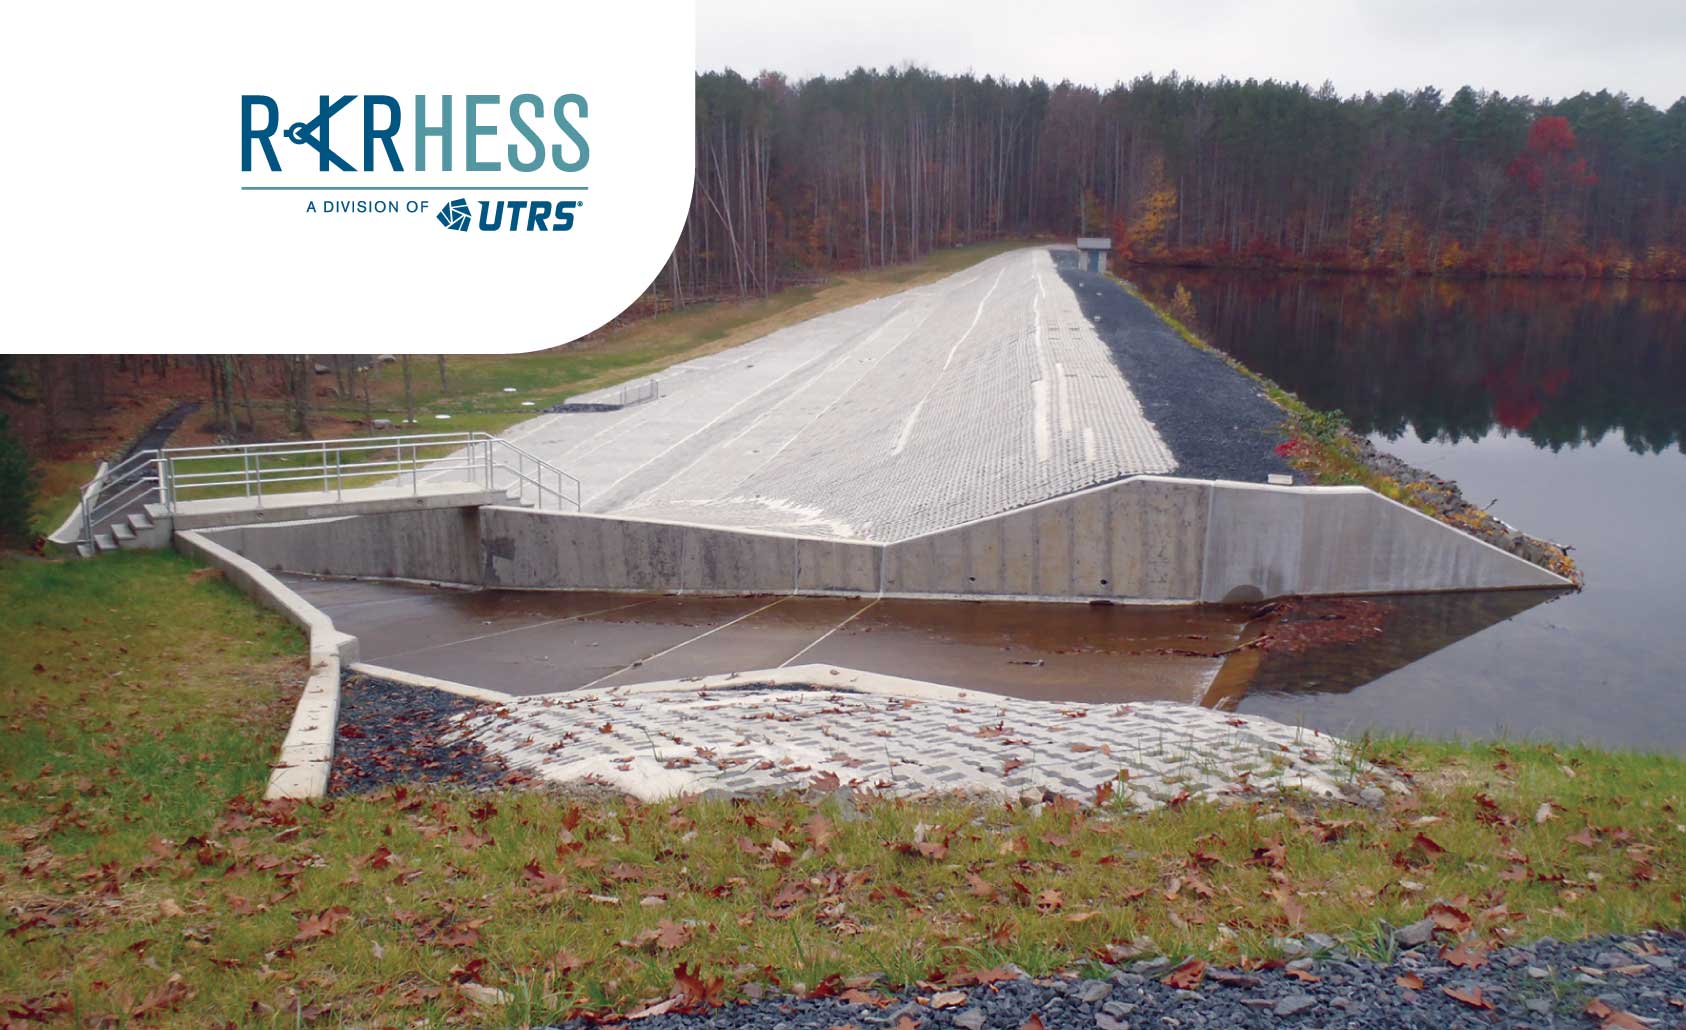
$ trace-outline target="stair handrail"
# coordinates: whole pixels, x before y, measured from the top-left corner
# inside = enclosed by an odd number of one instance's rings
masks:
[[[439,433],[413,433],[307,441],[284,441],[135,450],[84,484],[80,541],[93,546],[107,518],[153,499],[167,511],[175,514],[186,493],[238,487],[262,507],[265,486],[320,481],[323,490],[344,494],[346,477],[391,477],[401,484],[407,478],[419,493],[422,475],[460,471],[494,489],[500,472],[506,474],[522,499],[530,488],[538,507],[581,510],[581,481],[536,454],[507,439],[478,430]],[[422,459],[420,450],[452,449],[441,457]]]

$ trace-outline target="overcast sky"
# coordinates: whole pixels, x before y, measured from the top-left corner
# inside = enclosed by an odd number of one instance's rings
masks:
[[[1317,85],[1329,79],[1342,94],[1437,85],[1448,96],[1462,84],[1544,99],[1607,88],[1666,107],[1686,93],[1686,0],[1405,0],[1088,0],[974,0],[941,4],[924,0],[783,0],[698,0],[698,69],[732,68],[747,75],[770,68],[797,78],[913,62],[939,72],[1070,80],[1104,87],[1146,73],[1178,73],[1202,79],[1268,77]]]

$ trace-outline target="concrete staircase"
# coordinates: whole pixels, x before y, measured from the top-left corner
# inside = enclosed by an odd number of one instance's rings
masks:
[[[142,549],[161,549],[168,546],[171,530],[169,519],[159,505],[147,505],[144,511],[131,513],[107,523],[95,532],[92,542],[77,542],[75,552],[86,559],[100,554],[119,550]]]

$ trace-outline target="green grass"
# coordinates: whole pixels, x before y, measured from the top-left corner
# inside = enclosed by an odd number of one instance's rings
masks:
[[[1416,791],[1376,811],[1291,797],[1223,807],[1193,802],[1140,817],[1055,804],[1032,810],[953,802],[859,801],[858,816],[797,795],[744,803],[588,801],[536,790],[478,795],[418,788],[307,805],[257,803],[304,671],[300,635],[173,554],[128,553],[76,564],[0,558],[0,712],[8,740],[0,761],[0,1006],[69,1006],[65,1021],[122,1021],[153,998],[152,1020],[173,1025],[433,1025],[452,1019],[524,1027],[583,1009],[624,1012],[674,993],[681,962],[733,996],[752,983],[809,991],[829,978],[883,973],[886,987],[1015,963],[1034,974],[1083,965],[1121,945],[1232,962],[1275,956],[1277,936],[1319,929],[1381,954],[1386,927],[1420,919],[1437,898],[1469,916],[1468,935],[1488,944],[1686,923],[1686,763],[1679,758],[1537,744],[1365,740],[1362,752],[1415,778]]]
[[[32,523],[37,534],[48,535],[55,531],[75,508],[79,501],[81,488],[97,472],[97,463],[89,461],[67,461],[38,464],[37,497],[32,510]]]

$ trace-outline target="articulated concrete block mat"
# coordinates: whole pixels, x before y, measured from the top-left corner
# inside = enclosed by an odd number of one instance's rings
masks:
[[[1332,797],[1349,790],[1358,775],[1387,778],[1353,757],[1344,741],[1312,731],[1177,703],[1087,704],[1029,701],[823,666],[807,666],[613,690],[510,698],[462,717],[462,732],[514,766],[553,782],[603,784],[647,800],[710,791],[739,795],[820,785],[913,796],[959,792],[1015,796],[1049,792],[1090,801],[1106,786],[1137,807],[1149,808],[1181,796],[1225,797],[1289,788]]]

